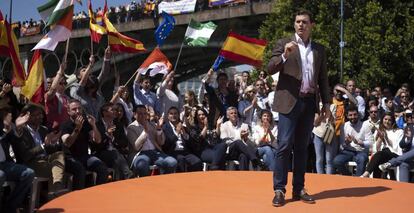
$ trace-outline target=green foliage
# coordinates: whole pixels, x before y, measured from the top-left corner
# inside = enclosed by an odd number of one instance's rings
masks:
[[[385,0],[344,0],[344,40],[346,44],[344,50],[344,80],[351,78],[356,80],[359,86],[365,88],[371,88],[377,85],[396,87],[405,82],[410,82],[414,80],[414,36],[414,5],[413,1]],[[321,0],[317,1],[297,0],[276,0],[272,12],[260,28],[260,37],[269,41],[264,60],[266,65],[276,40],[293,34],[294,12],[301,8],[307,9],[313,13],[316,24],[313,30],[312,39],[322,44],[326,47],[328,59],[328,72],[332,86],[340,80],[339,40],[340,24],[340,0]]]

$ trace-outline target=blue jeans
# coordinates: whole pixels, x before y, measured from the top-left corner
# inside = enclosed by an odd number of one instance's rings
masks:
[[[388,161],[393,167],[398,166],[399,166],[399,178],[400,182],[409,182],[410,180],[410,169],[414,168],[414,149],[404,153],[401,155]]]
[[[291,111],[287,114],[279,113],[279,118],[278,133],[277,137],[278,141],[276,148],[275,167],[273,175],[273,187],[275,191],[280,190],[285,193],[286,191],[285,187],[287,183],[287,179],[289,164],[291,164],[290,157],[293,148],[293,192],[300,192],[304,187],[307,158],[308,146],[310,139],[316,108],[315,100],[312,96],[311,98],[299,98]]]
[[[269,169],[270,171],[274,171],[275,169],[275,153],[276,151],[273,147],[269,146],[263,146],[256,148],[258,149],[258,153],[259,155],[263,160],[265,164]]]
[[[326,159],[326,173],[329,174],[334,174],[333,160],[335,157],[337,153],[338,145],[338,141],[334,138],[331,143],[332,144],[324,144],[323,139],[315,135],[313,141],[315,150],[316,158],[316,169],[318,174],[324,174],[325,172],[325,168],[324,164]]]
[[[18,207],[22,204],[24,199],[26,195],[29,191],[32,185],[35,174],[33,170],[25,166],[11,162],[0,162],[0,179],[3,179],[3,181],[10,181],[15,182],[16,186],[9,196],[7,201],[5,202],[6,206],[4,206],[4,212],[15,212]]]
[[[358,151],[342,150],[334,159],[333,163],[335,168],[337,169],[340,174],[347,175],[351,175],[346,165],[349,161],[355,161],[357,165],[356,172],[355,176],[360,176],[364,173],[366,165],[368,161],[368,153],[365,151]]]
[[[133,159],[132,164],[132,170],[141,177],[150,175],[150,171],[149,167],[153,164],[157,165],[160,169],[160,173],[163,174],[174,173],[177,166],[177,160],[174,158],[158,151],[154,150],[144,150],[146,151],[142,151]]]

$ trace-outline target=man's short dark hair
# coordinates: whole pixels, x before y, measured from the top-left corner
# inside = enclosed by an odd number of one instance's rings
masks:
[[[248,71],[243,71],[242,74],[246,74],[245,73],[249,75],[250,77],[250,72]]]
[[[308,15],[311,23],[314,23],[315,21],[313,17],[313,14],[309,11],[304,9],[299,9],[295,14],[294,16],[294,20],[296,20],[296,16],[303,15]]]
[[[146,110],[147,109],[145,105],[139,104],[141,105],[138,105],[134,106],[133,111],[136,112],[137,110],[142,108]]]
[[[68,101],[68,105],[72,104],[72,103],[76,102],[80,104],[82,103],[78,100],[76,99],[69,99]]]
[[[109,102],[110,103],[106,103],[101,106],[99,113],[101,118],[103,117],[103,112],[108,110],[109,108],[113,106],[113,104]]]
[[[354,104],[350,104],[347,109],[347,114],[350,112],[356,111],[358,114],[358,107]]]
[[[170,113],[171,110],[175,110],[179,112],[179,109],[177,107],[173,106],[168,109],[168,113]]]
[[[40,111],[43,112],[43,110],[39,105],[33,104],[29,103],[31,104],[27,104],[22,108],[21,113],[22,114],[26,114],[28,112],[32,113],[36,111]]]
[[[217,76],[216,80],[218,81],[219,78],[223,76],[224,77],[228,80],[228,77],[226,73],[222,72],[218,73]]]

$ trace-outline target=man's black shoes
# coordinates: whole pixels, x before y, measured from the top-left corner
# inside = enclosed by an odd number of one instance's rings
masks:
[[[301,191],[297,193],[293,192],[292,196],[292,200],[295,201],[301,200],[302,201],[306,203],[313,204],[315,203],[315,200],[307,193],[305,189],[302,189]]]
[[[272,201],[272,205],[276,207],[280,207],[284,205],[285,203],[285,194],[280,190],[276,190],[275,195]]]

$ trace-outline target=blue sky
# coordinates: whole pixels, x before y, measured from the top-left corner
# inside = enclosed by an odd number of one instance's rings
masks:
[[[13,22],[17,21],[21,21],[30,20],[31,17],[35,20],[40,20],[40,17],[38,13],[36,8],[41,5],[49,1],[50,0],[13,0],[13,7],[12,16]],[[9,13],[10,3],[11,0],[0,0],[0,9],[4,16]],[[108,6],[113,6],[124,5],[131,2],[131,0],[108,0]],[[83,7],[76,3],[75,8],[75,12],[83,11],[87,12],[87,0],[82,0]],[[92,0],[92,5],[94,10],[99,7],[103,8],[104,0]]]

